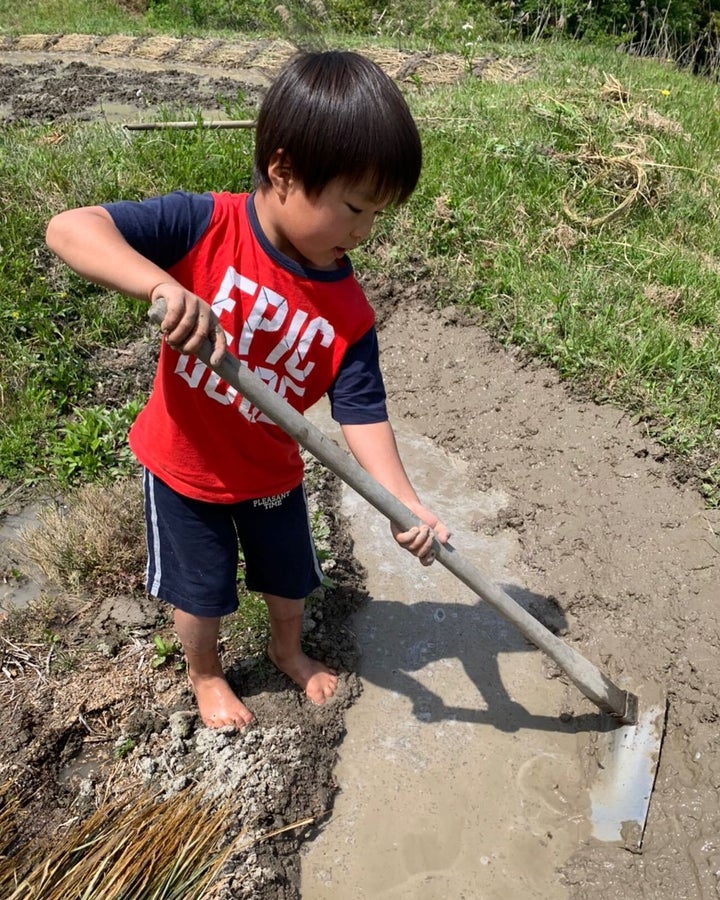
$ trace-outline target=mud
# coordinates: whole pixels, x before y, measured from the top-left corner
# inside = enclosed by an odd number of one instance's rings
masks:
[[[192,112],[208,120],[232,117],[227,107],[255,107],[281,67],[298,51],[298,46],[285,40],[226,41],[196,38],[69,35],[23,35],[16,37],[0,36],[0,121],[32,124],[103,119],[111,123],[147,122],[172,117],[173,111]],[[468,60],[456,55],[369,48],[363,51],[408,90],[458,82],[468,74]],[[495,81],[513,80],[527,76],[533,66],[526,60],[491,55],[471,61],[472,76]]]
[[[470,524],[479,536],[511,538],[516,581],[559,616],[554,626],[613,679],[634,689],[647,682],[664,688],[669,700],[667,731],[642,854],[597,843],[582,830],[568,842],[568,856],[548,870],[554,896],[577,898],[710,898],[720,896],[720,836],[718,725],[720,710],[717,604],[720,561],[720,512],[705,509],[696,488],[644,429],[616,409],[573,397],[552,371],[495,344],[472,315],[454,308],[436,310],[437,289],[430,281],[406,286],[382,279],[366,279],[368,294],[378,311],[384,368],[393,416],[465,465],[474,490],[504,497],[501,507]],[[317,502],[330,512],[334,587],[323,595],[307,625],[310,648],[343,671],[341,696],[324,710],[313,708],[260,656],[225,660],[231,677],[257,713],[258,726],[240,734],[214,735],[199,726],[182,673],[150,666],[153,634],[167,628],[166,611],[139,596],[118,597],[100,606],[87,597],[64,597],[64,615],[48,624],[61,641],[20,647],[3,640],[0,727],[0,781],[9,776],[29,797],[23,840],[31,842],[60,828],[72,816],[82,816],[113,794],[150,785],[167,795],[192,782],[214,791],[232,785],[238,812],[228,834],[247,826],[256,834],[311,820],[232,858],[225,897],[289,898],[301,895],[300,845],[332,827],[336,754],[343,741],[347,713],[363,687],[355,673],[360,650],[347,619],[364,602],[365,578],[338,507],[338,486],[329,478],[316,486]],[[140,43],[116,42],[115,54],[67,37],[5,42],[0,67],[0,97],[4,122],[46,123],[104,116],[103,105],[118,104],[140,116],[155,115],[161,105],[179,103],[219,113],[223,104],[214,98],[239,86],[253,102],[281,60],[283,47],[265,48],[266,64],[234,67],[220,60],[221,72],[181,58],[192,42],[148,61]],[[578,729],[583,785],[590,784],[598,764],[592,732],[579,732],[589,707],[551,664],[544,664],[544,675],[557,689],[542,712]],[[23,554],[6,532],[2,539],[3,602],[9,604],[31,580]],[[495,830],[500,846],[516,812],[498,795]],[[27,501],[18,495],[2,505],[7,513],[22,513]],[[568,835],[574,819],[557,814],[552,826]],[[112,751],[130,738],[134,749],[121,759]],[[202,62],[213,62],[209,46],[202,46]],[[112,402],[112,378],[106,378],[105,398]],[[424,853],[421,845],[407,849],[413,858]],[[66,669],[57,666],[70,647]],[[490,770],[502,761],[484,758]]]
[[[717,605],[720,558],[720,512],[705,509],[699,494],[641,425],[634,425],[621,410],[573,398],[553,371],[498,347],[466,313],[452,308],[437,312],[429,302],[410,301],[402,285],[383,285],[374,302],[386,312],[382,334],[383,359],[395,414],[471,465],[479,490],[501,490],[508,498],[507,507],[494,520],[478,519],[480,530],[511,529],[519,541],[518,575],[526,589],[555,602],[566,620],[566,639],[617,682],[639,691],[645,684],[662,688],[669,699],[668,727],[641,855],[590,841],[566,863],[560,876],[571,897],[706,898],[718,896],[720,813],[718,802],[717,722],[720,705]],[[591,783],[599,762],[589,738],[584,754],[587,784]],[[568,712],[579,716],[588,708],[578,694]]]

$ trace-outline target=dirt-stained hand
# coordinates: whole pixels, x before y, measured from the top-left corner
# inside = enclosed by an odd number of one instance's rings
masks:
[[[451,534],[447,527],[430,510],[419,504],[408,505],[414,513],[422,520],[423,524],[414,527],[406,531],[401,531],[395,524],[391,525],[393,535],[398,544],[419,558],[422,565],[429,566],[435,561],[436,556],[433,542],[447,543]]]
[[[167,342],[173,349],[196,356],[206,340],[210,341],[213,347],[210,363],[215,366],[220,362],[227,346],[225,333],[217,317],[207,302],[173,281],[156,285],[151,294],[151,303],[161,298],[165,301],[166,312],[161,325],[161,330]]]

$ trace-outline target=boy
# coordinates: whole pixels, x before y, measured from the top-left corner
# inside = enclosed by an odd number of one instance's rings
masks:
[[[271,630],[268,657],[319,705],[337,690],[337,674],[301,651],[304,597],[320,584],[321,574],[310,535],[298,445],[192,355],[209,336],[216,361],[228,350],[252,368],[297,410],[304,411],[326,392],[350,450],[365,469],[415,512],[424,525],[394,536],[425,565],[433,561],[432,540],[447,541],[449,531],[420,502],[402,466],[387,416],[372,311],[355,279],[347,253],[369,235],[376,215],[389,204],[404,201],[415,187],[421,168],[420,139],[408,108],[395,84],[372,62],[354,53],[329,52],[299,55],[284,69],[268,92],[258,116],[255,155],[255,191],[248,195],[174,193],[142,202],[120,202],[62,212],[48,223],[48,247],[83,277],[139,299],[165,298],[164,339],[151,398],[131,429],[130,446],[144,468],[149,593],[175,606],[175,628],[186,655],[189,677],[204,725],[244,727],[254,716],[225,680],[218,653],[220,618],[237,608],[236,577],[238,540],[245,554],[247,587],[262,594],[268,606]]]

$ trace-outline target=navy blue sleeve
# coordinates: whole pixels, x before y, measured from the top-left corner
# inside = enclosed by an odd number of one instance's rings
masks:
[[[371,424],[387,421],[386,394],[379,364],[379,353],[376,329],[372,326],[359,341],[349,347],[345,355],[336,379],[328,391],[331,404],[331,417],[341,424]]]
[[[180,191],[142,201],[121,201],[102,205],[110,214],[115,225],[129,244],[145,257],[166,270],[183,258],[198,241],[209,224],[214,206],[214,200],[210,194],[196,194]]]

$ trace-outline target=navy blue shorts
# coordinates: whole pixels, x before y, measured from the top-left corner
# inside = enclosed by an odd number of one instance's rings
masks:
[[[245,583],[249,590],[292,599],[302,599],[322,583],[322,574],[312,539],[303,484],[281,495],[231,504],[216,504],[190,499],[179,494],[145,469],[144,486],[148,557],[147,576],[148,593],[186,612],[203,617],[220,617],[238,609],[237,582],[238,552],[242,548],[245,565]]]

